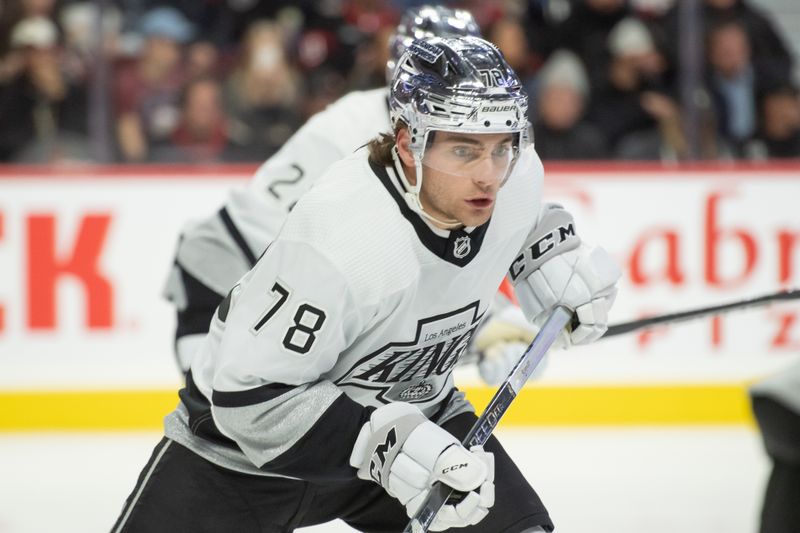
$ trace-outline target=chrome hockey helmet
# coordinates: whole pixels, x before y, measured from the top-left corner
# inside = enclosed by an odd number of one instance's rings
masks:
[[[443,131],[467,134],[490,134],[507,133],[512,135],[512,145],[501,183],[505,182],[513,169],[519,154],[531,141],[530,125],[527,119],[528,98],[519,78],[494,45],[480,38],[470,36],[458,38],[433,38],[413,41],[399,61],[391,83],[389,103],[391,121],[395,129],[404,125],[408,128],[411,141],[409,147],[414,157],[417,180],[413,186],[407,182],[406,200],[413,209],[425,216],[419,198],[421,188],[426,149],[433,139],[433,131]]]
[[[386,75],[387,83],[391,81],[395,67],[408,46],[416,39],[421,39],[435,37],[481,36],[480,28],[470,12],[462,9],[454,9],[443,6],[423,5],[406,10],[389,42],[389,57],[386,68]]]

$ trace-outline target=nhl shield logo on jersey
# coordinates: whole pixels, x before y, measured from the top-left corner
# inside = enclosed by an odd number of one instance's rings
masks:
[[[376,397],[380,402],[402,401],[422,403],[435,400],[446,386],[450,372],[467,348],[483,316],[479,311],[480,301],[475,301],[465,307],[443,314],[419,320],[416,325],[416,331],[410,339],[391,342],[357,361],[346,373],[333,381],[341,387],[378,391]]]
[[[465,235],[455,239],[454,242],[453,256],[459,259],[463,258],[470,254],[471,250],[471,239],[469,235]]]

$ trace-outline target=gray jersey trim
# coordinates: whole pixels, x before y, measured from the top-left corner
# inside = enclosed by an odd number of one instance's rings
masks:
[[[177,408],[164,419],[165,435],[171,439],[212,463],[224,468],[246,474],[253,475],[294,479],[298,478],[270,473],[260,469],[239,450],[204,439],[193,434],[189,427],[189,417],[188,412],[183,404],[179,404]],[[442,411],[436,422],[439,426],[462,413],[475,411],[474,407],[467,401],[463,392],[455,391],[452,395],[447,405]],[[293,423],[301,418],[294,412],[290,412],[287,417],[287,423]],[[254,444],[259,447],[263,447],[263,443],[255,439]],[[288,449],[297,439],[280,448]],[[277,402],[283,402],[286,398],[282,396]],[[277,457],[278,453],[271,453],[273,457]],[[295,400],[299,403],[303,400],[299,398]],[[340,393],[341,389],[335,388]]]
[[[302,385],[273,400],[249,406],[227,408],[214,405],[212,411],[216,424],[223,433],[237,442],[252,463],[260,467],[268,463],[288,450],[314,427],[319,419],[331,405],[343,392],[331,382],[323,381],[310,386]]]
[[[448,402],[435,422],[440,426],[449,420],[461,414],[468,412],[475,413],[475,408],[466,398],[465,394],[459,390],[455,390]]]
[[[250,475],[287,478],[289,476],[283,476],[267,473],[259,469],[238,450],[204,439],[193,434],[189,427],[189,417],[188,412],[182,403],[177,408],[165,418],[164,424],[166,437],[180,444],[206,460],[218,466],[234,471]]]

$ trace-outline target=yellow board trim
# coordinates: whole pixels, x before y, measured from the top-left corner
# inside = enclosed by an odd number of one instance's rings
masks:
[[[719,384],[691,385],[679,384],[651,386],[532,386],[525,389],[503,418],[502,426],[610,426],[675,425],[754,425],[745,384]],[[163,419],[178,403],[177,391],[159,390],[132,390],[128,391],[0,391],[0,431],[57,430],[159,430]],[[489,402],[496,389],[488,387],[464,388],[469,398],[480,410]]]
[[[746,385],[682,385],[634,386],[534,387],[526,388],[516,399],[502,419],[502,424],[508,426],[565,426],[710,425],[754,425]],[[467,390],[470,400],[477,406],[486,406],[495,391],[486,387]]]

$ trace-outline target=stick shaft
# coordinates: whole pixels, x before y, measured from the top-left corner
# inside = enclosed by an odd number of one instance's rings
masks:
[[[552,313],[539,332],[491,400],[486,408],[467,434],[462,443],[466,449],[485,444],[494,429],[528,379],[565,326],[570,322],[572,314],[566,308],[559,306]],[[428,496],[402,533],[426,533],[436,515],[452,493],[452,488],[440,482],[435,482]]]
[[[467,448],[485,443],[516,396],[555,340],[558,334],[570,321],[571,313],[563,307],[557,307],[542,328],[502,385],[495,394],[487,407],[468,433],[462,443]],[[603,338],[619,335],[664,324],[674,323],[766,304],[777,301],[783,301],[800,299],[800,288],[778,292],[740,301],[650,317],[609,326]],[[440,481],[433,485],[427,498],[402,533],[426,533],[436,514],[453,492],[451,488]]]
[[[613,325],[610,325],[603,338],[610,337],[660,325],[684,321],[711,315],[762,305],[776,301],[800,299],[800,289],[781,291],[754,298],[718,305],[679,312],[655,316]]]

